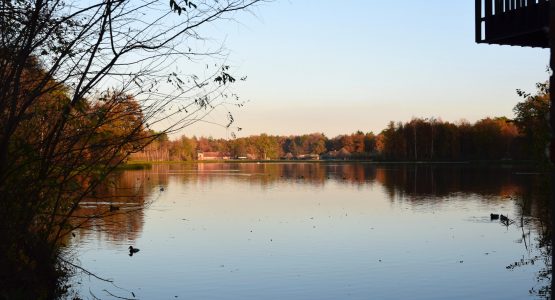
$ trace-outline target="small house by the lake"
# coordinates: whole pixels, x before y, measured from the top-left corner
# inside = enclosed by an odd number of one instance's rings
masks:
[[[201,161],[202,160],[228,160],[230,159],[230,155],[228,153],[220,152],[204,152],[200,151],[198,152],[197,153],[197,160]]]

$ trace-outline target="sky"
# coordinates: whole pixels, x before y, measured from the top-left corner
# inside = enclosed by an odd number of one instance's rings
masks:
[[[413,117],[428,118],[432,117],[453,122],[463,119],[473,122],[486,117],[513,116],[512,108],[522,99],[517,96],[516,89],[535,92],[535,83],[546,81],[549,53],[547,49],[476,44],[474,40],[474,1],[416,0],[395,1],[356,0],[348,1],[280,0],[260,4],[249,12],[237,13],[233,22],[222,22],[210,25],[206,32],[215,40],[225,40],[225,46],[229,51],[226,61],[237,74],[249,76],[234,89],[248,103],[242,108],[232,110],[236,126],[241,127],[238,137],[263,133],[285,135],[321,132],[329,137],[358,131],[379,133],[391,121],[410,121]],[[182,130],[180,134],[229,138],[229,131],[220,126],[199,123]],[[221,111],[208,116],[207,121],[225,123],[225,112]]]

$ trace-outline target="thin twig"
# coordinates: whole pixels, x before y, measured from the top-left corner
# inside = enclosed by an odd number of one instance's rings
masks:
[[[97,275],[86,269],[82,267],[72,263],[60,257],[59,259],[63,261],[63,262],[83,271],[86,274],[95,278],[106,282],[112,283],[114,282],[113,280],[100,277]]]
[[[135,300],[139,298],[131,298],[121,297],[113,294],[108,291],[109,290],[104,289],[103,291],[116,298],[128,300]]]
[[[93,298],[93,299],[97,300],[101,300],[101,299],[95,296],[90,289],[89,287],[89,292]]]

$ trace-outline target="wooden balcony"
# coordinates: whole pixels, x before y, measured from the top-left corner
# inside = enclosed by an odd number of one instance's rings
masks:
[[[476,43],[482,43],[518,46],[540,47],[544,48],[548,47],[549,10],[550,0],[475,0],[475,25]]]

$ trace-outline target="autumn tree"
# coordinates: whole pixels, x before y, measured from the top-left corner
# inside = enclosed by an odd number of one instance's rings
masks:
[[[550,100],[549,87],[548,83],[537,83],[537,90],[535,94],[527,93],[521,90],[517,90],[517,94],[525,100],[518,103],[513,110],[515,114],[515,122],[521,132],[524,134],[529,155],[534,159],[543,161],[547,160],[546,150],[550,137],[550,132],[548,119],[550,107]]]
[[[381,132],[376,139],[376,147],[381,158],[386,160],[433,161],[488,160],[494,160],[516,158],[522,158],[518,141],[520,136],[514,123],[505,117],[486,118],[471,124],[465,121],[458,124],[454,124],[435,119],[414,119],[409,122],[396,124],[391,121],[386,129]]]
[[[173,141],[166,140],[156,143],[152,143],[148,146],[141,152],[148,152],[150,147],[156,145],[155,151],[159,151],[167,155],[163,155],[159,157],[155,160],[164,161],[191,161],[197,159],[197,143],[195,138],[190,138],[183,136],[178,139]],[[141,157],[141,154],[139,153],[138,157]],[[155,161],[153,158],[149,161]]]
[[[83,154],[95,157],[102,157],[106,155],[105,151],[115,151],[113,158],[110,164],[116,164],[130,154],[136,152],[144,147],[146,139],[150,136],[149,133],[144,131],[144,117],[139,103],[131,95],[125,94],[116,94],[108,90],[96,100],[94,104],[90,105],[89,111],[83,121],[90,124],[86,124],[97,129],[87,137],[85,148],[91,150]],[[111,149],[114,145],[116,149]]]
[[[252,144],[253,148],[256,152],[251,154],[255,154],[260,159],[275,159],[279,158],[280,152],[279,148],[280,148],[276,138],[272,136],[266,134],[262,134],[259,136],[257,136],[252,139]]]
[[[247,155],[247,142],[245,138],[239,138],[231,141],[230,142],[230,151],[232,156],[235,157],[246,157]]]
[[[324,134],[317,133],[313,133],[308,136],[308,145],[309,143],[308,152],[306,153],[313,154],[318,154],[318,155],[323,153],[327,151],[325,146],[327,138]]]
[[[369,153],[374,154],[377,150],[377,139],[376,135],[372,132],[368,132],[370,133],[366,133],[364,137],[364,147],[366,152]]]
[[[0,3],[0,124],[0,246],[0,291],[1,297],[30,299],[54,297],[59,275],[68,262],[60,256],[60,241],[80,223],[70,221],[81,200],[88,195],[121,163],[133,152],[139,150],[157,138],[159,133],[171,133],[201,120],[209,113],[226,105],[243,105],[238,97],[227,92],[228,85],[236,81],[229,67],[220,63],[225,56],[220,45],[209,45],[199,30],[207,24],[234,17],[236,12],[247,9],[259,0],[189,1],[150,1],[110,0],[86,2],[71,2],[47,0],[7,0]],[[211,59],[205,71],[196,73],[194,65],[186,65],[187,61],[199,62],[204,57]],[[223,126],[230,127],[234,118],[228,113],[228,120],[222,120]],[[158,130],[157,135],[142,134],[153,128]]]

